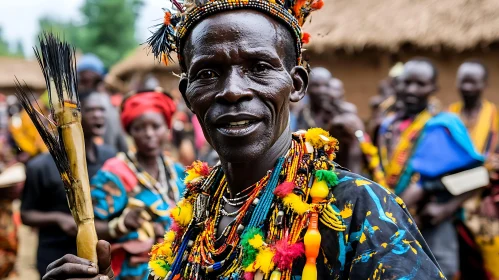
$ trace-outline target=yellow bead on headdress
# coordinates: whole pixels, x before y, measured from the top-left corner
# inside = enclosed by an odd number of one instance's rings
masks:
[[[184,40],[190,30],[199,22],[211,15],[230,10],[245,9],[256,10],[275,18],[287,26],[296,39],[296,48],[298,60],[298,64],[302,64],[302,45],[309,41],[309,34],[302,33],[301,26],[304,24],[310,13],[321,8],[324,4],[323,0],[187,0],[183,1],[179,0],[170,0],[176,11],[165,10],[165,14],[164,21],[156,26],[158,29],[147,41],[155,57],[164,61],[167,56],[169,59],[172,52],[177,52],[180,62],[181,60],[180,51]]]

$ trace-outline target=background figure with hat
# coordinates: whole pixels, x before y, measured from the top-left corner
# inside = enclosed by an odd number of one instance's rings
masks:
[[[105,90],[104,82],[105,68],[103,63],[95,54],[85,54],[79,59],[77,64],[79,91],[97,91],[103,95],[103,101],[106,107],[106,129],[104,135],[100,137],[102,142],[113,147],[118,151],[123,152],[127,151],[127,145],[122,128],[119,124],[120,123],[118,110],[112,105],[110,97]]]

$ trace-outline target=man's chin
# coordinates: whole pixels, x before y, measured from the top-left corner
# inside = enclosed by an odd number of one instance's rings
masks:
[[[265,154],[268,149],[268,145],[265,144],[265,139],[260,138],[260,141],[255,141],[251,139],[246,139],[242,138],[237,141],[226,141],[228,142],[221,141],[216,143],[218,144],[215,148],[219,156],[221,161],[226,162],[235,163],[239,163],[250,162],[259,158]]]

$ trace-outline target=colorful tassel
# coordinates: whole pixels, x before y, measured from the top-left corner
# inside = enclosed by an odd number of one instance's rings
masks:
[[[323,0],[317,0],[319,1],[315,1],[311,6],[311,7],[313,10],[317,10],[321,9],[324,5],[324,4]]]
[[[170,265],[163,260],[159,259],[158,260],[150,261],[149,263],[149,267],[153,274],[158,277],[163,278],[165,278],[167,274],[170,270]]]
[[[172,16],[170,11],[166,11],[164,17],[164,19],[163,24],[166,25],[170,25],[171,23],[171,18]]]
[[[292,182],[284,182],[278,186],[274,191],[274,194],[279,197],[282,198],[283,198],[289,194],[292,193],[295,187],[295,184]]]
[[[186,184],[194,184],[201,180],[203,178],[208,176],[210,171],[207,162],[195,161],[192,165],[187,167],[186,170],[187,175],[183,182]]]
[[[302,215],[306,213],[311,210],[311,206],[305,202],[302,201],[301,197],[295,194],[292,193],[283,198],[283,202],[284,206],[288,208],[293,210],[296,214]]]
[[[326,182],[328,186],[333,187],[337,185],[338,185],[339,181],[338,182],[338,177],[334,170],[318,170],[315,172],[315,176],[318,181],[324,181]]]
[[[331,137],[330,136],[328,132],[321,128],[309,128],[305,134],[305,138],[314,148],[318,149],[323,148],[327,145],[333,147],[337,146],[337,141],[335,138]]]
[[[256,268],[265,274],[266,278],[272,271],[274,267],[274,264],[272,260],[273,260],[274,254],[270,248],[265,248],[259,252],[254,263],[254,267]]]
[[[251,265],[256,259],[260,248],[264,245],[263,238],[263,233],[260,229],[256,228],[249,228],[241,237],[240,243],[243,251],[243,255],[242,262],[243,267],[247,267]]]
[[[255,276],[254,272],[245,272],[244,275],[244,280],[254,280],[254,274]]]
[[[287,239],[279,240],[273,247],[274,251],[275,249],[275,254],[272,261],[274,262],[276,266],[279,270],[284,271],[291,268],[293,261],[297,258],[304,254],[304,246],[301,242],[293,244],[288,244],[289,240]]]
[[[186,227],[191,221],[193,217],[193,205],[189,202],[187,200],[183,199],[178,203],[176,208],[174,208],[171,212],[171,216],[174,221],[180,226],[182,227]]]
[[[307,44],[311,41],[310,40],[311,35],[309,33],[305,32],[302,35],[302,44]]]

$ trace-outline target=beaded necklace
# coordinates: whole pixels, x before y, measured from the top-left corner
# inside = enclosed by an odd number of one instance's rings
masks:
[[[304,255],[307,260],[302,274],[303,279],[317,279],[317,269],[315,263],[319,253],[320,243],[319,222],[336,231],[345,231],[345,226],[339,213],[334,210],[330,204],[334,199],[331,189],[339,182],[332,161],[338,142],[322,129],[311,129],[294,135],[291,147],[286,156],[279,158],[273,169],[254,185],[247,199],[228,227],[221,233],[223,244],[217,244],[216,237],[218,222],[222,215],[224,196],[228,187],[221,167],[215,167],[208,173],[196,175],[204,164],[198,162],[187,170],[190,179],[187,183],[187,192],[177,208],[172,211],[172,217],[175,222],[172,230],[165,235],[165,241],[153,247],[150,264],[151,275],[156,279],[251,279],[263,277],[270,280],[291,279],[292,264],[296,258]]]

